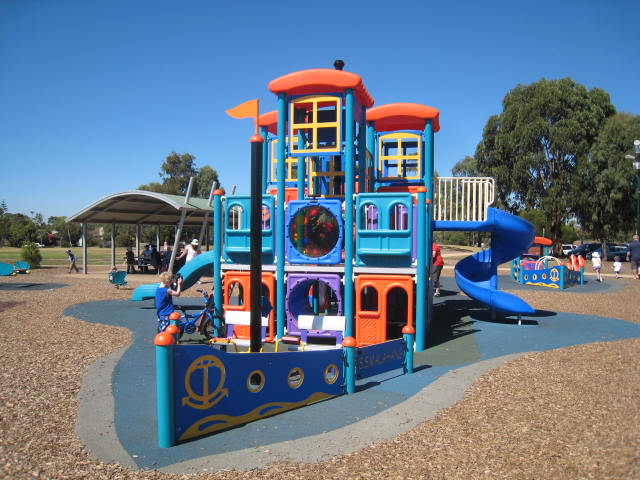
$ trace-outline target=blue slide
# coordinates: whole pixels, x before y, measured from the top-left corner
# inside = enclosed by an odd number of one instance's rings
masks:
[[[214,260],[214,250],[203,253],[195,257],[181,268],[178,272],[183,278],[182,288],[187,289],[194,285],[202,276],[208,273],[213,274],[212,268]],[[132,301],[141,301],[146,299],[155,298],[155,292],[159,283],[141,285],[136,288],[132,294]]]
[[[497,311],[509,314],[526,314],[535,313],[534,309],[520,298],[512,294],[498,290],[498,280],[497,269],[499,265],[512,259],[527,251],[534,241],[534,228],[528,221],[494,208],[488,208],[488,219],[484,222],[436,222],[436,230],[489,231],[493,234],[490,248],[476,253],[458,262],[455,267],[455,276],[458,286],[465,294]]]

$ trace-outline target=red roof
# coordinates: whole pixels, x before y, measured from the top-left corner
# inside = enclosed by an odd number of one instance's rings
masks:
[[[274,110],[263,114],[259,116],[258,121],[258,125],[261,127],[267,127],[268,131],[273,134],[277,136],[277,120],[278,116],[277,114],[277,110]]]
[[[278,78],[270,82],[268,87],[271,92],[276,94],[285,93],[288,95],[302,95],[319,94],[337,92],[343,92],[349,88],[353,89],[356,97],[360,104],[367,108],[373,106],[374,101],[365,87],[360,76],[350,72],[332,69],[311,69],[291,73]]]
[[[367,122],[375,122],[375,131],[385,131],[410,130],[424,130],[426,119],[432,120],[433,131],[436,132],[440,130],[439,119],[439,111],[435,108],[423,105],[411,103],[395,103],[378,106],[367,111],[366,116]]]

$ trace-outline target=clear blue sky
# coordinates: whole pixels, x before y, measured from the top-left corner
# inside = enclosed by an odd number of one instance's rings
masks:
[[[249,193],[249,139],[253,130],[250,120],[233,120],[224,111],[248,99],[260,98],[262,113],[275,109],[275,98],[267,89],[268,82],[282,75],[307,68],[331,68],[336,57],[345,60],[345,70],[360,74],[377,105],[394,102],[418,102],[441,110],[441,131],[436,134],[436,170],[443,176],[465,155],[473,155],[487,118],[500,112],[503,96],[513,87],[544,79],[571,77],[588,88],[599,87],[608,92],[617,110],[640,115],[640,3],[636,0],[474,1],[442,2],[412,0],[395,2],[328,0],[321,2],[287,1],[63,0],[0,0],[0,160],[5,179],[0,195],[12,213],[68,216],[105,195],[159,180],[160,165],[171,151],[196,155],[196,165],[215,167],[225,189],[237,185],[237,193]]]

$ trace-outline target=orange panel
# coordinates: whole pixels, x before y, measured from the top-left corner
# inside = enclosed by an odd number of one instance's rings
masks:
[[[407,316],[406,323],[413,326],[414,310],[414,282],[412,276],[404,275],[363,274],[355,277],[355,328],[357,345],[362,346],[383,342],[387,340],[387,323],[388,306],[386,301],[388,293],[395,288],[399,288],[405,291],[407,296]],[[377,291],[377,310],[363,310],[362,299],[362,291],[369,286]]]
[[[298,199],[297,192],[297,187],[286,187],[285,190],[285,206],[289,201]],[[269,190],[268,189],[268,193],[276,197],[277,197],[277,188],[273,188]],[[307,194],[307,190],[305,187],[305,195]]]
[[[246,311],[250,311],[250,297],[251,293],[250,280],[250,271],[226,271],[224,279],[224,310]],[[275,337],[275,297],[276,293],[275,284],[275,277],[273,273],[269,272],[262,272],[262,284],[269,290],[269,299],[273,308],[270,313],[269,318],[269,326],[267,336],[267,341],[272,341]],[[229,287],[235,282],[239,283],[242,287],[244,303],[243,305],[231,305],[229,295]],[[250,339],[250,327],[238,325],[234,327],[234,335],[240,339]]]

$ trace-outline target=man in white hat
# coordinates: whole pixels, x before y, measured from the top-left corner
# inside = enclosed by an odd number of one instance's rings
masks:
[[[179,260],[186,256],[185,263],[187,263],[195,257],[201,253],[199,243],[197,239],[193,239],[190,244],[186,246],[184,250],[175,260]]]

